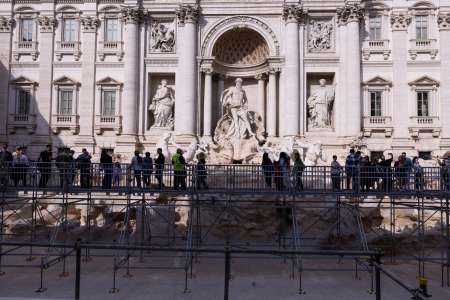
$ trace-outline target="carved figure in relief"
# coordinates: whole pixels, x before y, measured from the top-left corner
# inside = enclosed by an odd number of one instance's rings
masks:
[[[331,126],[331,119],[334,101],[334,88],[326,86],[326,79],[320,79],[319,81],[320,85],[312,94],[307,100],[309,117],[308,115],[308,121],[311,128],[327,128]]]
[[[175,44],[175,37],[174,30],[165,25],[160,23],[154,22],[151,29],[151,36],[152,44],[151,48],[153,51],[166,52],[173,52]]]
[[[309,50],[315,51],[319,51],[328,50],[332,48],[332,37],[333,27],[332,23],[328,22],[310,21],[310,31],[308,45]]]
[[[153,113],[154,119],[153,127],[163,127],[167,128],[173,126],[173,109],[175,101],[173,89],[167,86],[167,80],[163,79],[157,90],[155,94],[149,107],[149,110]]]

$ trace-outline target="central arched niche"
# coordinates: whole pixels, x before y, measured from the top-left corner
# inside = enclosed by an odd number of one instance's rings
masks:
[[[226,32],[220,36],[214,45],[212,53],[218,63],[235,67],[241,67],[243,68],[263,64],[270,54],[270,50],[264,38],[257,32],[248,28],[235,28]]]

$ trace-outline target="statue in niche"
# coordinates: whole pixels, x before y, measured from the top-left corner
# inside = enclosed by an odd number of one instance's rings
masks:
[[[173,116],[173,109],[175,101],[174,97],[174,93],[173,89],[167,86],[167,80],[163,79],[159,85],[157,90],[149,106],[149,110],[153,113],[154,121],[153,127],[172,128],[174,123]]]
[[[312,94],[307,100],[308,108],[308,121],[311,128],[327,128],[331,127],[331,120],[335,94],[334,88],[326,86],[326,79],[320,79],[319,81],[320,85]]]
[[[224,91],[221,96],[221,102],[224,113],[221,119],[219,120],[214,133],[214,140],[222,152],[228,152],[223,154],[232,160],[237,161],[246,161],[249,156],[257,152],[256,147],[260,144],[264,142],[262,118],[255,112],[248,110],[246,93],[242,86],[243,81],[240,77],[235,80],[235,86],[229,88]]]
[[[312,20],[310,23],[310,28],[308,46],[309,51],[319,51],[330,50],[332,47],[332,42],[333,24],[330,22]]]
[[[151,50],[155,52],[173,52],[175,44],[175,35],[174,30],[165,25],[161,23],[154,22],[151,28]]]

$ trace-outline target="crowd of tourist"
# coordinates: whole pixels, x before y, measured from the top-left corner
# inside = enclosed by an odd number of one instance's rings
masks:
[[[155,186],[159,189],[163,189],[166,164],[172,164],[170,172],[173,177],[173,188],[183,190],[187,189],[187,163],[181,149],[177,149],[170,162],[166,162],[162,149],[158,148],[153,159],[149,151],[142,156],[139,151],[135,151],[129,165],[125,167],[106,150],[102,150],[99,164],[93,165],[91,154],[85,149],[75,157],[75,151],[67,147],[59,148],[56,156],[53,155],[51,145],[47,145],[35,162],[31,162],[26,153],[28,147],[17,147],[13,153],[9,152],[8,145],[4,144],[0,151],[0,182],[2,187],[12,183],[16,187],[20,185],[25,187],[29,184],[35,184],[42,188],[47,187],[53,171],[52,166],[53,160],[59,176],[59,188],[72,187],[77,177],[80,188],[87,189],[92,187],[94,174],[100,174],[101,185],[97,182],[96,187],[100,186],[106,190],[127,185],[123,182],[128,178],[134,188],[148,188]],[[391,192],[394,188],[399,191],[412,189],[421,190],[424,186],[424,172],[417,156],[411,159],[404,152],[394,161],[392,153],[373,159],[352,148],[346,157],[344,166],[340,164],[337,156],[333,155],[330,166],[320,171],[321,177],[327,172],[331,179],[331,186],[334,191],[345,189],[351,190]],[[304,163],[299,152],[295,151],[291,154],[281,152],[277,160],[272,160],[267,152],[262,155],[261,169],[266,187],[278,190],[294,189],[300,193],[304,188],[304,180],[316,179],[315,168],[309,169]],[[190,177],[194,186],[199,189],[208,189],[208,168],[206,164],[206,157],[205,153],[198,153],[196,165],[190,165]],[[449,189],[450,159],[447,157],[439,162],[441,167],[439,176],[444,189]],[[35,168],[35,177],[28,175],[32,164]],[[33,179],[33,183],[26,182]]]

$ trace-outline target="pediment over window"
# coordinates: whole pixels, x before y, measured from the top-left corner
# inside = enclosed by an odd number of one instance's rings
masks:
[[[427,76],[423,76],[409,83],[410,86],[438,86],[440,85],[439,81]]]
[[[108,76],[96,82],[97,85],[111,85],[115,86],[122,85],[122,83]]]
[[[75,86],[80,84],[76,81],[66,76],[63,76],[53,81],[53,84],[56,85],[70,85]]]
[[[392,82],[380,76],[377,76],[365,82],[363,82],[363,85],[368,86],[392,86]]]
[[[37,86],[38,84],[38,83],[23,76],[21,76],[15,79],[10,81],[10,82],[12,85],[27,86]]]

